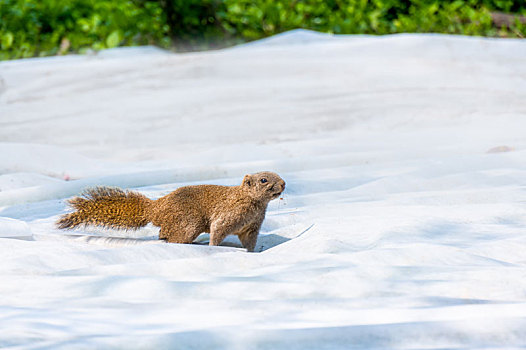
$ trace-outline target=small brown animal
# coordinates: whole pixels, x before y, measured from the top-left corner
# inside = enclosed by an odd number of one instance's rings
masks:
[[[56,222],[57,226],[62,229],[71,229],[81,225],[92,225],[120,229],[137,229],[151,222],[160,228],[159,238],[171,243],[191,243],[203,232],[210,233],[210,245],[219,245],[227,235],[236,234],[247,251],[254,251],[258,235],[269,201],[278,198],[285,188],[284,179],[272,172],[260,172],[244,176],[241,185],[232,187],[213,185],[184,186],[167,195],[156,200],[152,200],[137,192],[105,187],[95,187],[84,192],[81,197],[74,197],[68,202],[76,211],[64,215]]]

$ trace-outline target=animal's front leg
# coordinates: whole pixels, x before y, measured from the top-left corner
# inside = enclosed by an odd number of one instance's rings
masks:
[[[244,248],[245,247],[246,248],[248,252],[253,252],[255,248],[257,240],[257,238],[260,228],[261,224],[257,224],[256,223],[248,225],[244,228],[237,234]]]
[[[210,227],[210,239],[209,246],[218,246],[225,239],[227,235],[235,233],[239,228],[239,223],[235,222],[229,222],[225,220],[215,221]]]

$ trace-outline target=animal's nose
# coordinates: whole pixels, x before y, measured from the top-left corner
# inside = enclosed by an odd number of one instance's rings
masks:
[[[282,181],[281,187],[282,185],[282,190],[286,189],[285,188],[285,184],[286,185],[285,181]]]

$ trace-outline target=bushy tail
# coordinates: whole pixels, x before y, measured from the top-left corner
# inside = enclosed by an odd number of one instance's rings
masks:
[[[62,216],[56,223],[58,228],[63,229],[72,229],[80,225],[91,225],[117,229],[137,229],[148,224],[149,220],[149,208],[153,201],[138,192],[124,191],[118,188],[104,187],[96,187],[87,190],[82,193],[80,197],[75,197],[69,200],[70,206],[74,208],[74,212]]]

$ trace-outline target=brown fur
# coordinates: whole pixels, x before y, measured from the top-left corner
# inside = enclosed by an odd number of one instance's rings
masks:
[[[264,219],[267,206],[270,200],[277,198],[285,188],[285,183],[277,174],[270,172],[262,172],[245,176],[241,185],[232,187],[212,185],[184,186],[169,194],[154,201],[137,192],[125,191],[117,188],[99,187],[87,190],[82,196],[71,199],[69,203],[76,211],[63,215],[57,222],[57,227],[64,229],[70,229],[82,225],[91,225],[122,229],[137,229],[151,222],[160,228],[159,238],[172,243],[191,243],[203,232],[210,233],[210,245],[219,245],[227,235],[233,234],[238,236],[244,247],[249,251],[254,250],[260,227]]]

